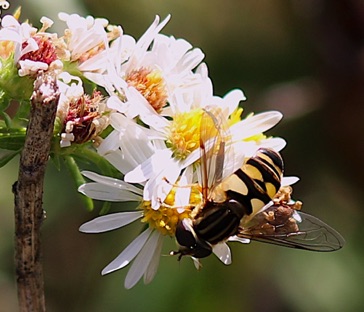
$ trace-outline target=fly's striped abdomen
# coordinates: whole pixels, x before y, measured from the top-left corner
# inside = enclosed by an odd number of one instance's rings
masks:
[[[247,215],[255,214],[275,196],[279,189],[281,184],[281,178],[283,171],[283,161],[280,155],[271,149],[259,149],[256,155],[248,159],[243,166],[223,182],[223,187],[229,199],[233,199],[242,204]]]

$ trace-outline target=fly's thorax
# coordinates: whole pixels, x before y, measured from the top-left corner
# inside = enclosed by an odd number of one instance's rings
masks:
[[[193,221],[193,227],[198,237],[212,244],[216,244],[225,240],[237,233],[241,218],[245,215],[245,208],[237,201],[231,199],[221,203],[211,202],[207,202],[199,214],[195,218]]]

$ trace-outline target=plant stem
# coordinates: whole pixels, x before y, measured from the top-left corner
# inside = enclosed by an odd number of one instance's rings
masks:
[[[19,311],[24,312],[36,311],[41,312],[45,311],[45,305],[43,271],[41,260],[41,247],[40,228],[44,218],[44,212],[42,207],[43,185],[46,166],[49,156],[55,116],[59,98],[59,94],[54,73],[48,72],[39,74],[34,84],[34,91],[31,100],[31,108],[29,122],[24,147],[21,154],[18,181],[14,183],[13,188],[15,200],[15,260],[19,306]]]

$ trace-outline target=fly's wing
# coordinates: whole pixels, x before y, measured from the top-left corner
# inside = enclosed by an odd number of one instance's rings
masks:
[[[200,130],[200,142],[201,156],[200,171],[202,187],[202,193],[205,200],[209,198],[209,196],[215,187],[220,184],[224,176],[223,172],[226,159],[226,152],[227,144],[226,146],[227,130],[226,121],[220,109],[218,107],[213,109],[204,109],[202,116]]]
[[[344,238],[334,229],[316,217],[295,210],[286,205],[274,205],[255,216],[246,226],[242,226],[238,235],[239,237],[286,247],[323,252],[334,251],[342,248],[345,242]]]

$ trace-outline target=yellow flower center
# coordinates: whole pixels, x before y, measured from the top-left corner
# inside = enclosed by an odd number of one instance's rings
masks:
[[[7,58],[14,52],[14,42],[12,41],[1,41],[0,44],[0,58],[6,59]],[[21,13],[21,7],[18,7],[13,15],[16,20],[19,20]]]
[[[185,207],[184,211],[180,212],[178,208],[184,208],[182,207],[175,207],[175,193],[178,186],[173,188],[162,205],[156,210],[151,208],[150,201],[143,201],[141,205],[144,212],[144,216],[141,221],[144,223],[148,223],[150,227],[159,231],[163,235],[175,236],[176,226],[179,221],[185,218],[189,218],[193,207],[201,203],[202,199],[201,193],[197,186],[192,186],[191,189],[190,202],[190,206]]]
[[[196,109],[185,113],[176,114],[171,124],[169,137],[167,141],[168,146],[172,149],[175,158],[180,159],[185,159],[188,155],[199,147],[200,141],[200,135],[201,119],[203,111],[200,109]]]
[[[160,71],[156,70],[152,70],[145,68],[139,68],[141,69],[131,71],[125,79],[129,86],[135,87],[144,97],[155,110],[156,112],[160,112],[167,103],[167,91],[165,82]]]

